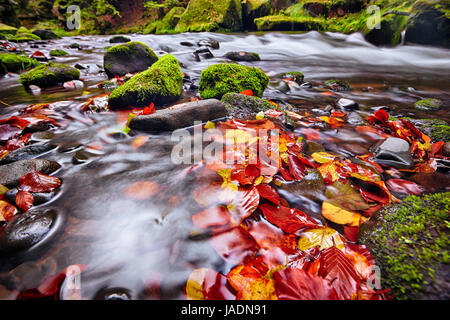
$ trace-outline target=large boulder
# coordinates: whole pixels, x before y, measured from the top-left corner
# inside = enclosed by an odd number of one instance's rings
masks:
[[[221,102],[215,99],[197,101],[174,106],[166,109],[158,110],[154,113],[150,115],[143,115],[133,118],[130,122],[130,128],[136,130],[151,132],[159,132],[170,131],[195,125],[195,121],[207,122],[207,121],[225,117],[227,116],[225,105]]]
[[[450,270],[448,262],[449,236],[449,231],[450,192],[423,196],[424,197],[408,196],[402,203],[392,205],[374,214],[369,221],[362,225],[358,238],[358,243],[366,245],[373,255],[376,261],[376,265],[381,269],[381,284],[383,288],[391,289],[396,299],[437,299],[448,300],[450,296]]]
[[[450,48],[450,1],[448,0],[433,1],[425,0],[418,0],[413,6],[411,10],[411,14],[408,20],[405,38],[406,42],[419,44],[440,46]]]
[[[114,46],[108,49],[104,57],[104,69],[109,78],[116,76],[122,76],[128,73],[134,73],[146,70],[155,63],[158,59],[157,55],[146,44],[139,42],[129,42],[125,44]]]
[[[191,0],[185,11],[181,16],[175,30],[178,32],[187,32],[216,31],[242,31],[242,8],[240,0]]]
[[[38,30],[35,30],[31,33],[39,37],[43,40],[52,40],[59,39],[61,38],[52,31],[50,30],[36,29]]]
[[[243,21],[243,28],[246,30],[256,30],[256,24],[254,23],[254,19],[266,16],[270,14],[272,9],[270,0],[248,0],[242,3]]]
[[[17,73],[24,70],[29,69],[38,65],[39,63],[37,60],[29,58],[25,56],[9,53],[0,53],[0,75],[5,74],[9,72]]]
[[[35,85],[39,87],[50,87],[58,85],[68,81],[74,80],[78,80],[80,76],[79,70],[68,65],[50,62],[49,64],[41,65],[21,75],[19,80],[25,87],[29,87],[31,85]]]
[[[234,64],[215,64],[202,71],[199,87],[199,93],[203,99],[213,98],[220,99],[227,93],[233,92],[235,93],[239,93],[246,90],[252,90],[253,94],[258,97],[261,97],[269,82],[269,78],[260,68],[250,67]]]
[[[229,93],[224,95],[221,101],[224,103],[227,109],[228,116],[230,116],[234,118],[246,120],[255,119],[255,117],[259,112],[269,110],[274,108],[274,105],[266,100],[257,97],[236,93]]]
[[[173,32],[173,31],[180,20],[181,16],[185,12],[185,8],[181,7],[174,7],[164,16],[165,17],[161,20],[156,21],[149,26],[145,31],[147,33],[165,34]]]
[[[404,29],[408,19],[408,17],[404,15],[389,14],[389,15],[382,17],[380,23],[380,29],[375,28],[369,29],[366,25],[364,32],[365,37],[367,41],[375,45],[380,46],[395,46],[401,43],[401,34]]]
[[[132,107],[144,107],[153,103],[157,106],[162,106],[174,102],[180,98],[182,92],[183,78],[179,64],[176,58],[169,54],[162,57],[147,70],[134,76],[123,85],[115,89],[111,94],[109,98],[109,103],[110,109],[120,109]]]
[[[20,43],[21,42],[26,42],[38,40],[40,40],[42,39],[38,36],[32,33],[31,32],[31,31],[23,27],[22,27],[18,29],[16,35],[11,40],[11,41]]]

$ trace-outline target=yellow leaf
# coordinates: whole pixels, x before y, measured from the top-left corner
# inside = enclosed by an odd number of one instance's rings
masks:
[[[203,285],[206,273],[209,270],[206,268],[201,268],[193,271],[189,277],[186,284],[186,295],[188,299],[193,300],[204,300],[205,298],[203,291]]]
[[[361,214],[341,208],[332,204],[328,202],[323,202],[322,207],[322,215],[327,219],[333,222],[341,225],[354,226],[358,226],[361,218]]]
[[[0,195],[2,195],[6,193],[9,189],[6,187],[0,184]]]
[[[315,162],[322,164],[328,163],[333,161],[336,157],[333,155],[329,153],[325,152],[316,152],[311,155]]]
[[[318,246],[320,250],[328,249],[329,248],[335,246],[339,249],[343,249],[345,246],[343,241],[340,235],[336,230],[329,228],[318,228],[305,231],[301,236],[298,241],[298,249],[304,251],[313,247]]]
[[[209,121],[205,124],[204,128],[207,129],[214,129],[215,127],[215,123],[214,123],[210,121]]]
[[[259,112],[256,116],[256,119],[259,120],[260,120],[264,119],[265,115],[263,111]]]
[[[264,179],[264,178],[263,176],[259,176],[259,177],[255,179],[254,184],[256,186],[262,183]]]
[[[231,144],[247,144],[252,140],[250,139],[254,138],[249,132],[239,129],[232,129],[226,131],[225,136],[226,140]]]
[[[245,289],[241,290],[237,295],[237,299],[242,300],[278,300],[275,289],[275,283],[273,279],[262,278],[248,283]]]
[[[335,182],[335,181],[339,180],[339,176],[336,170],[338,165],[339,166],[341,165],[337,162],[333,161],[333,162],[326,163],[321,165],[318,169],[324,179],[329,175],[331,176],[331,182]]]

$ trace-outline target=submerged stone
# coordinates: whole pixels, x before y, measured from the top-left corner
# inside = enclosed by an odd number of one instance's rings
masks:
[[[14,151],[10,152],[7,156],[0,160],[0,164],[6,164],[22,160],[26,160],[35,158],[47,152],[56,148],[56,145],[48,143],[40,144],[34,144],[28,145]]]
[[[18,186],[20,178],[24,175],[31,172],[36,171],[41,172],[39,173],[49,174],[57,170],[61,167],[58,163],[53,161],[42,159],[33,159],[29,160],[24,160],[18,161],[0,166],[0,184],[9,187],[13,187]]]
[[[48,64],[39,66],[31,70],[26,73],[20,75],[20,82],[26,87],[33,85],[43,88],[55,86],[62,83],[73,80],[78,80],[80,76],[80,73],[77,69],[67,65],[50,62]]]
[[[248,52],[243,51],[237,52],[238,51],[234,52],[229,52],[224,55],[225,58],[235,61],[244,61],[249,62],[256,61],[260,61],[261,59],[258,53]]]

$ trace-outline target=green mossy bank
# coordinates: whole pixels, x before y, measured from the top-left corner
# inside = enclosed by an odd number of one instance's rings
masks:
[[[17,73],[21,71],[29,69],[38,65],[39,63],[37,60],[29,58],[25,56],[9,53],[0,53],[0,76],[9,72]]]
[[[199,92],[203,100],[204,99],[214,98],[221,99],[226,93],[239,93],[246,90],[252,90],[253,94],[258,97],[262,97],[264,91],[267,87],[269,82],[269,78],[261,69],[234,64],[215,64],[202,71],[199,87]]]
[[[39,66],[21,75],[19,80],[25,87],[29,87],[31,85],[35,85],[44,88],[49,87],[56,86],[65,82],[79,79],[80,75],[79,70],[67,65],[50,62],[50,63]]]
[[[143,107],[148,106],[153,103],[157,106],[162,106],[177,101],[180,97],[182,92],[183,76],[177,59],[173,56],[169,54],[162,57],[147,70],[134,76],[123,85],[115,89],[111,94],[109,98],[109,105],[111,109],[126,109],[132,107]]]
[[[361,226],[358,242],[367,246],[373,254],[377,264],[381,269],[381,282],[383,288],[390,288],[396,299],[449,299],[450,281],[448,275],[450,271],[449,240],[449,234],[450,192],[422,196],[408,196],[402,203],[393,205],[383,209],[372,216],[370,221]]]

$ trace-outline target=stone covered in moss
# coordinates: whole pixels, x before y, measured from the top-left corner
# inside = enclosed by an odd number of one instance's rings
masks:
[[[35,85],[41,87],[48,87],[55,86],[62,83],[73,80],[79,79],[80,73],[77,69],[67,65],[50,62],[49,64],[41,65],[21,75],[19,81],[26,87],[31,85]]]
[[[449,240],[448,233],[449,229],[450,193],[441,193],[421,197],[409,196],[400,204],[390,206],[376,213],[361,227],[358,242],[367,246],[373,254],[377,264],[381,269],[382,288],[390,288],[397,299],[450,299],[449,258],[448,252],[449,246]]]
[[[61,38],[52,31],[53,30],[42,29],[39,29],[35,30],[31,33],[39,37],[40,39],[45,40],[54,40],[59,39]]]
[[[108,50],[104,57],[104,68],[107,75],[111,78],[115,76],[122,76],[128,73],[134,73],[146,70],[158,60],[157,55],[146,44],[139,42],[128,42],[128,43],[111,47]]]
[[[438,99],[424,99],[417,101],[414,105],[416,109],[428,111],[435,111],[439,110],[442,106],[442,101]]]
[[[16,73],[36,66],[40,63],[37,60],[29,58],[25,56],[9,53],[0,53],[0,74],[5,74],[9,72],[13,72]]]
[[[120,109],[132,107],[143,107],[148,106],[153,103],[157,106],[162,106],[174,102],[179,99],[182,91],[183,77],[179,64],[176,58],[170,54],[162,57],[147,70],[134,76],[123,85],[115,89],[111,94],[109,98],[109,105],[111,109]]]
[[[301,72],[295,71],[291,71],[293,72],[288,72],[283,75],[284,80],[285,79],[289,79],[296,82],[297,84],[301,85],[303,82],[304,78],[304,74]]]
[[[328,79],[330,80],[326,80],[325,83],[331,90],[336,91],[346,91],[351,90],[351,88],[349,82],[345,80],[339,79]]]
[[[411,10],[411,15],[408,20],[405,38],[406,42],[428,45],[435,45],[450,48],[450,0],[431,1],[427,0],[420,0],[415,2]]]
[[[49,56],[55,56],[57,57],[66,56],[70,54],[65,51],[60,49],[53,49],[55,50],[51,50],[49,54],[51,55]]]
[[[431,138],[433,142],[442,141],[446,141],[446,142],[450,141],[450,127],[447,122],[443,120],[431,119],[413,119],[405,117],[403,119],[407,120],[413,123],[419,130],[423,132]]]
[[[252,96],[236,93],[228,93],[223,96],[222,101],[225,105],[227,112],[228,116],[239,119],[246,120],[254,120],[256,116],[259,112],[269,110],[275,108],[274,105],[267,101],[267,100]]]
[[[263,93],[269,82],[269,78],[261,69],[234,64],[215,64],[202,71],[199,87],[199,92],[202,98],[205,99],[213,98],[220,99],[227,93],[239,93],[246,90],[252,90],[253,94],[258,97],[262,97]]]
[[[185,11],[181,16],[175,30],[178,32],[190,32],[213,31],[242,31],[242,8],[240,0],[191,0]]]
[[[408,19],[408,16],[391,14],[381,18],[380,29],[375,28],[371,29],[365,28],[364,33],[366,40],[378,46],[383,45],[389,46],[393,46],[397,45],[401,43],[401,34],[404,29]]]

